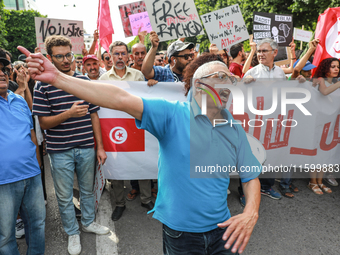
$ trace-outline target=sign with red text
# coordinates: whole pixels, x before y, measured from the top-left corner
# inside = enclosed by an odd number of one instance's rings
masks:
[[[224,49],[229,50],[231,46],[238,43],[249,39],[249,35],[240,9],[238,4],[202,15],[201,19],[203,23],[210,41],[210,42],[216,44],[219,50]]]
[[[143,13],[131,14],[129,17],[131,29],[134,36],[137,36],[138,34],[139,28],[140,30],[141,31],[147,31],[148,33],[152,31],[152,29],[149,17],[147,12],[141,12]]]
[[[139,1],[131,3],[118,6],[120,14],[124,32],[125,37],[129,37],[134,35],[131,26],[129,16],[134,14],[138,14],[144,12],[146,12],[146,7],[144,1]]]
[[[181,38],[192,37],[199,35],[204,34],[203,28],[202,26],[193,0],[174,0],[170,1],[166,0],[149,0],[145,2],[149,16],[152,28],[158,35],[160,41],[165,41],[173,39]]]
[[[47,37],[54,35],[60,35],[65,37],[71,40],[72,46],[72,52],[76,54],[82,54],[82,50],[84,46],[84,40],[83,33],[84,35],[83,25],[83,21],[66,20],[45,18],[35,17],[35,26],[37,46],[40,48],[41,53],[47,54],[44,43]]]
[[[309,31],[296,28],[294,28],[294,36],[293,34],[294,40],[296,40],[305,42],[309,42],[311,39],[313,35],[313,32]]]
[[[283,14],[268,13],[258,12],[254,12],[253,17],[253,39],[255,43],[263,39],[267,38],[271,38],[278,43],[279,46],[288,46],[292,40],[293,32],[293,15]]]

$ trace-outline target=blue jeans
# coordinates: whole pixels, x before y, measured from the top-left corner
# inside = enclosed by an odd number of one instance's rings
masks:
[[[25,235],[27,246],[27,255],[33,254],[35,255],[44,254],[45,246],[45,218],[46,214],[41,177],[39,173],[39,175],[27,179],[12,183],[0,185],[0,255],[4,254],[19,255],[19,253],[15,236],[15,228],[17,216],[19,209],[25,228]]]
[[[201,233],[197,233],[183,232],[174,230],[163,224],[163,249],[164,255],[215,255],[219,254],[222,255],[236,255],[239,253],[232,253],[231,248],[227,250],[223,246],[227,243],[221,239],[226,229],[217,228],[213,230],[207,232]]]
[[[82,214],[81,221],[82,225],[87,227],[93,222],[95,217],[94,196],[93,190],[94,186],[95,160],[95,152],[93,148],[86,149],[78,148],[74,148],[64,152],[56,153],[49,153],[49,157],[51,166],[51,170],[60,213],[63,226],[66,233],[70,235],[80,234],[78,223],[76,219],[73,201],[73,194],[74,172],[76,172],[80,193],[80,197],[81,203],[80,203]]]
[[[291,175],[292,177],[291,167],[288,172],[284,172],[282,173],[282,177],[280,182],[280,186],[284,188],[289,188],[289,187],[292,182]]]

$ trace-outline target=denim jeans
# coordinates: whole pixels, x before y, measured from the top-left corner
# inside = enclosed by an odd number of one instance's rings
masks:
[[[80,197],[81,203],[80,203],[82,214],[81,221],[82,225],[87,227],[93,222],[95,217],[94,198],[93,187],[94,189],[95,158],[95,152],[93,148],[86,149],[78,148],[74,148],[64,152],[56,153],[49,153],[49,157],[51,166],[51,170],[60,213],[63,226],[66,233],[70,235],[80,234],[78,223],[76,219],[73,201],[73,194],[74,172],[76,172],[80,193]]]
[[[0,254],[19,255],[15,234],[15,228],[17,216],[19,209],[25,228],[25,235],[27,246],[27,255],[33,254],[35,255],[44,254],[45,246],[45,218],[46,214],[41,177],[39,173],[39,175],[27,179],[12,183],[0,185]]]
[[[282,173],[282,177],[280,182],[280,186],[284,188],[289,188],[289,187],[292,182],[292,178],[291,180],[292,174],[291,169],[290,167],[288,172],[284,172]]]
[[[228,250],[223,247],[227,242],[222,240],[222,237],[226,229],[217,228],[213,230],[207,232],[201,233],[195,233],[176,231],[170,228],[163,224],[163,249],[164,255],[218,255],[216,254],[224,255],[239,254],[231,252],[232,247]]]

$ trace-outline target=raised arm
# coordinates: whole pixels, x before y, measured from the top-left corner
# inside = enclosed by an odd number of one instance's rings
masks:
[[[315,51],[317,46],[319,42],[319,40],[318,38],[309,42],[309,48],[305,55],[303,56],[297,64],[294,69],[294,71],[292,75],[292,79],[297,77],[300,73],[303,68],[308,60],[314,52]]]
[[[94,39],[91,46],[89,50],[89,54],[93,54],[95,53],[95,49],[97,42],[99,38],[99,35],[98,30],[95,30],[93,35]]]
[[[286,73],[284,74],[288,74],[293,73],[294,69],[293,66],[296,60],[296,56],[295,51],[296,44],[294,42],[294,38],[293,38],[291,43],[289,44],[290,48],[289,47],[288,53],[290,56],[290,66],[287,68],[282,68],[282,70]]]
[[[254,54],[255,56],[256,48],[256,44],[257,43],[253,42],[253,35],[250,35],[249,44],[251,48],[251,51],[243,67],[242,72],[244,74],[249,70]]]
[[[153,31],[151,31],[150,34],[151,47],[149,51],[145,57],[143,61],[142,67],[141,70],[144,75],[146,79],[153,79],[155,75],[155,73],[153,67],[154,62],[155,58],[159,43],[159,39],[157,33]]]
[[[21,46],[18,46],[18,49],[27,56],[26,62],[28,63],[29,71],[32,78],[52,85],[65,91],[79,98],[96,105],[112,109],[123,111],[131,115],[141,121],[143,112],[143,102],[141,98],[133,95],[117,87],[110,84],[98,83],[94,86],[90,81],[75,78],[60,72],[53,66],[51,62],[40,53],[36,54],[31,54],[28,50]]]

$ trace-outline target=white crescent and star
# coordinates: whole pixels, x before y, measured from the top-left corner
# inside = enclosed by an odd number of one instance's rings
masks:
[[[120,144],[124,143],[127,139],[128,135],[126,130],[123,128],[118,126],[111,129],[109,136],[112,142],[116,144]]]

